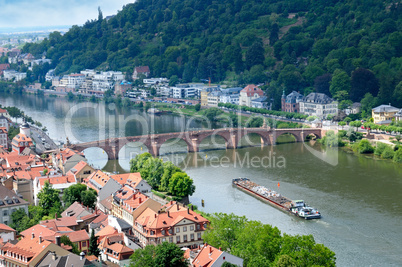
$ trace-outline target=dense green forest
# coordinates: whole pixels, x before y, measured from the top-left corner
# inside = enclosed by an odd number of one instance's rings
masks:
[[[364,99],[372,105],[385,103],[400,106],[402,102],[402,18],[402,7],[400,1],[360,0],[217,0],[139,0],[132,4],[127,4],[114,18],[104,19],[100,8],[98,19],[87,21],[82,27],[74,26],[63,36],[57,32],[51,33],[48,39],[39,44],[26,44],[23,50],[38,56],[47,51],[47,57],[52,59],[57,74],[76,72],[86,68],[96,68],[102,70],[120,70],[131,73],[135,66],[148,65],[154,77],[178,77],[184,82],[196,81],[211,78],[212,82],[234,85],[265,83],[264,89],[269,97],[275,98],[274,108],[280,108],[280,98],[283,89],[288,93],[295,90],[305,94],[315,91],[325,93],[340,101],[343,106]]]

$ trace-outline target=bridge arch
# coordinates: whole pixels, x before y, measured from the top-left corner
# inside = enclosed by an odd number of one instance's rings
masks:
[[[188,152],[191,150],[191,146],[193,146],[183,137],[178,136],[180,137],[173,137],[165,139],[162,143],[159,143],[158,148],[158,156],[162,154],[179,153]],[[168,149],[168,146],[173,147],[173,151],[172,149]],[[177,151],[176,148],[180,148]],[[185,148],[183,147],[186,146]]]
[[[273,136],[273,143],[276,144],[277,144],[277,141],[280,136],[284,136],[287,135],[291,136],[295,138],[295,142],[302,142],[303,140],[299,135],[294,133],[295,132],[288,131],[284,131],[279,133],[278,133]]]
[[[83,154],[84,152],[85,157],[88,161],[88,164],[94,166],[94,167],[99,169],[103,169],[106,165],[109,159],[109,155],[106,150],[100,147],[92,146],[94,147],[88,147],[84,149],[82,149]]]
[[[256,131],[245,131],[244,133],[238,136],[236,144],[236,147],[253,146],[253,139],[258,136],[260,138],[260,142],[261,146],[268,145],[272,144],[271,143],[271,142],[267,136],[262,132]],[[246,140],[248,144],[243,144]]]
[[[218,133],[213,133],[213,134],[200,137],[197,142],[198,142],[198,146],[199,150],[210,149],[225,149],[228,147],[228,143],[229,143],[226,136],[223,135]],[[212,144],[213,148],[207,146],[210,145]]]
[[[140,153],[150,152],[150,150],[148,146],[144,142],[138,141],[132,140],[134,141],[129,141],[122,145],[118,152],[118,158],[121,159],[131,159],[135,157],[135,155],[142,154]]]

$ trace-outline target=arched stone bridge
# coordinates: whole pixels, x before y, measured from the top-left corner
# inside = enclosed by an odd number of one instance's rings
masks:
[[[109,161],[110,160],[118,159],[118,156],[120,149],[130,142],[142,142],[153,156],[159,156],[159,152],[162,145],[167,141],[173,139],[181,139],[185,141],[189,152],[198,152],[201,142],[208,137],[220,136],[225,140],[227,149],[237,148],[241,138],[249,134],[256,134],[260,136],[262,145],[271,145],[276,143],[277,137],[283,134],[290,134],[294,136],[297,142],[303,142],[308,135],[314,135],[318,138],[322,138],[322,129],[318,128],[279,129],[255,128],[221,128],[223,129],[206,130],[182,132],[178,132],[158,134],[153,134],[138,136],[123,137],[83,143],[69,145],[69,148],[80,151],[93,147],[98,147],[103,149],[107,153]]]

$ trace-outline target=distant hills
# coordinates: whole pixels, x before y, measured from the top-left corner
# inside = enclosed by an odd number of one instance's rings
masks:
[[[279,108],[282,91],[289,93],[293,90],[306,94],[313,91],[325,93],[337,99],[345,105],[353,101],[361,101],[368,91],[372,96],[371,105],[379,103],[391,103],[398,106],[402,103],[402,7],[399,1],[361,0],[217,0],[139,0],[134,3],[126,5],[117,15],[109,19],[104,19],[101,11],[97,20],[87,21],[82,27],[74,26],[63,36],[56,32],[50,34],[48,39],[40,44],[26,44],[24,51],[35,55],[47,51],[47,57],[52,59],[57,73],[77,72],[87,68],[110,69],[131,72],[135,66],[148,65],[154,77],[161,76],[170,78],[175,75],[185,82],[211,78],[213,82],[225,82],[231,85],[253,83],[265,83],[266,94],[275,99],[274,107]]]

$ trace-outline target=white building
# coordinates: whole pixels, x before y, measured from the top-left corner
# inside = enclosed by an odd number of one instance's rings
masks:
[[[60,175],[54,175],[38,177],[35,177],[34,182],[34,199],[35,205],[38,205],[39,201],[37,195],[41,189],[42,189],[45,184],[45,182],[49,182],[52,186],[55,190],[56,189],[60,190],[59,196],[61,201],[63,194],[64,190],[72,185],[77,184],[77,180],[75,176],[76,175],[62,175],[58,174]]]
[[[321,93],[311,93],[304,98],[299,104],[300,108],[300,113],[305,114],[311,116],[315,116],[321,119],[325,119],[329,115],[336,116],[338,112],[338,103],[334,100],[326,95]]]
[[[210,107],[218,107],[218,105],[220,101],[220,97],[222,93],[219,91],[214,91],[210,93],[209,93],[207,97],[208,105]]]
[[[3,72],[3,76],[5,80],[10,80],[15,79],[15,81],[20,81],[24,79],[25,79],[27,74],[24,72],[18,72],[14,70],[4,70]]]
[[[160,84],[158,85],[165,84],[166,84],[170,81],[166,78],[150,78],[148,79],[143,79],[143,83],[146,85],[155,85]]]

